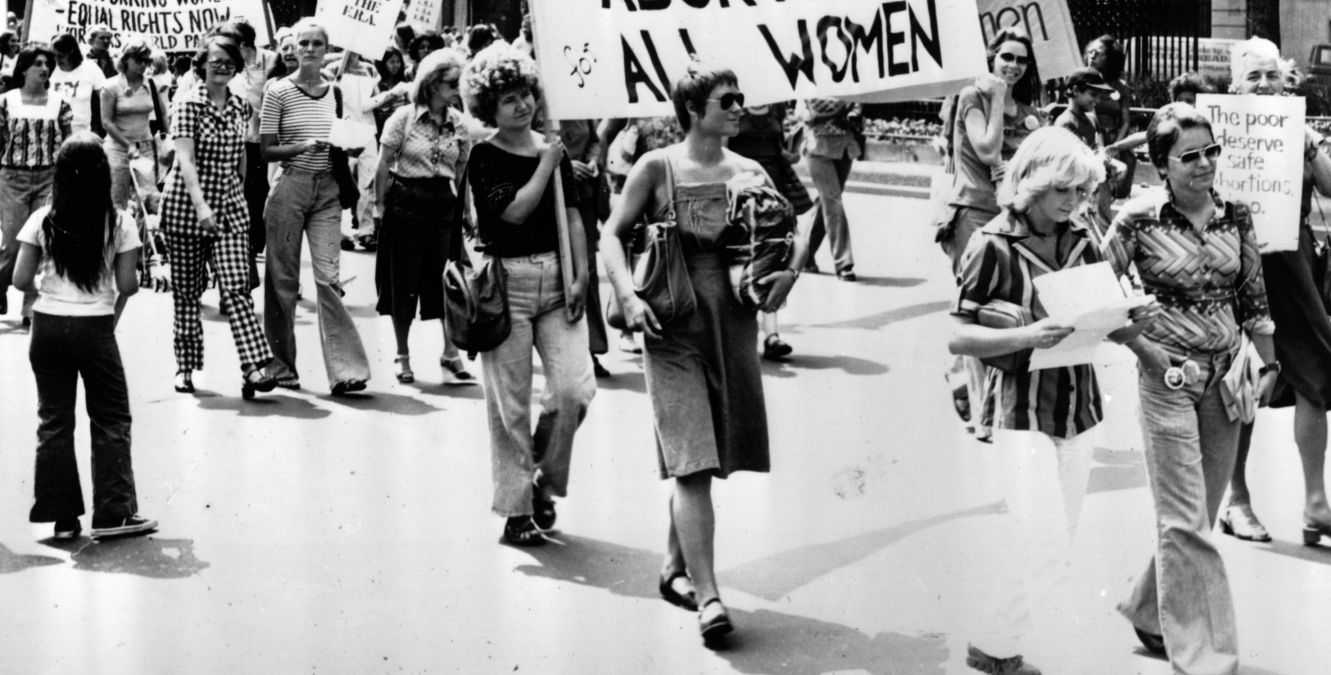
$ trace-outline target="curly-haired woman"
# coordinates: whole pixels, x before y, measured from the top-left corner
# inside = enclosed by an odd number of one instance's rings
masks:
[[[547,141],[530,129],[540,91],[534,61],[504,44],[477,53],[463,72],[463,94],[470,112],[497,132],[473,148],[467,171],[477,213],[477,232],[485,253],[504,268],[512,329],[509,337],[496,349],[481,354],[491,441],[495,513],[508,518],[503,531],[506,542],[523,547],[546,543],[541,532],[555,525],[554,497],[566,496],[574,435],[595,393],[584,307],[587,272],[587,255],[571,163],[558,139]],[[560,170],[573,260],[560,260],[553,172]],[[541,356],[546,381],[535,435],[530,422],[534,350]],[[561,269],[563,264],[574,265],[571,294],[564,294]]]

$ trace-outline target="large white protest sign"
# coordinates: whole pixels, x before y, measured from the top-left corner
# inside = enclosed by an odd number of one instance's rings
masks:
[[[404,0],[320,0],[315,14],[328,30],[329,40],[332,44],[370,59],[379,59],[391,44],[396,23]]]
[[[1066,77],[1074,70],[1084,65],[1071,18],[1065,0],[976,0],[984,42],[988,44],[1000,30],[1015,26],[1031,37],[1039,74],[1045,80]]]
[[[536,0],[531,3],[538,55],[551,118],[559,119],[673,115],[669,85],[683,74],[693,53],[706,63],[732,68],[748,100],[754,105],[813,96],[846,96],[910,88],[919,91],[939,82],[968,80],[985,73],[985,51],[978,21],[957,21],[955,17],[977,17],[974,0],[899,0],[884,3],[855,0]]]
[[[233,17],[246,17],[256,30],[259,45],[270,41],[264,0],[33,0],[29,33],[35,41],[48,41],[57,33],[70,32],[83,42],[86,28],[98,24],[106,24],[113,33],[113,47],[117,47],[132,36],[145,36],[165,51],[196,50],[200,37],[214,26]]]
[[[1296,250],[1298,246],[1305,132],[1305,101],[1302,97],[1244,96],[1200,94],[1195,107],[1210,120],[1217,143],[1225,147],[1217,165],[1216,189],[1223,199],[1247,204],[1251,210],[1257,237],[1263,252]]]
[[[411,0],[407,7],[407,22],[414,28],[417,33],[434,32],[439,30],[442,18],[443,0]]]

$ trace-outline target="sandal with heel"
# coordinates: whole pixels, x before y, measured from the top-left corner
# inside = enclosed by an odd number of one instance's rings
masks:
[[[692,581],[686,571],[678,570],[660,576],[658,587],[659,594],[666,602],[689,611],[697,611],[696,590],[692,586]],[[676,582],[681,579],[688,581],[689,589],[682,593],[676,589]]]
[[[395,376],[398,382],[404,384],[414,383],[414,373],[411,367],[410,360],[410,356],[405,354],[399,354],[394,358],[395,368]]]
[[[1258,519],[1249,504],[1230,504],[1219,519],[1222,533],[1232,536],[1244,541],[1265,542],[1270,542],[1272,539],[1268,531]]]
[[[1326,537],[1331,538],[1331,526],[1321,524],[1305,522],[1302,532],[1302,538],[1305,546],[1319,546],[1321,537]]]
[[[174,390],[179,393],[195,393],[195,388],[192,379],[192,370],[183,369],[177,371],[174,379],[173,386]]]
[[[715,643],[719,638],[732,632],[734,628],[727,611],[718,597],[714,597],[702,604],[699,609],[699,627],[701,636],[705,644]],[[707,619],[708,607],[714,604],[720,606],[720,611]]]
[[[547,541],[530,516],[515,516],[507,519],[503,532],[503,540],[511,545],[519,547],[532,547],[544,545]]]
[[[278,381],[274,378],[268,375],[261,369],[256,367],[252,367],[244,372],[241,391],[243,400],[252,400],[257,392],[272,392],[278,385]]]

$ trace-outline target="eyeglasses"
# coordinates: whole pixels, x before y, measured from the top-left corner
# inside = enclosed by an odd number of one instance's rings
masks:
[[[206,64],[210,66],[215,70],[220,71],[234,71],[236,68],[236,64],[230,60],[217,60],[215,59],[206,61]]]
[[[737,105],[742,108],[744,106],[745,96],[743,93],[728,92],[717,98],[709,98],[708,101],[718,101],[722,110],[728,110]]]
[[[1192,164],[1197,162],[1204,155],[1209,160],[1216,160],[1221,154],[1224,147],[1217,143],[1198,149],[1196,149],[1182,153],[1173,157],[1184,164]]]
[[[1025,66],[1029,64],[1030,58],[1026,56],[1017,55],[1009,52],[1001,52],[996,55],[1003,61],[1011,63],[1014,62],[1018,65]]]
[[[458,88],[460,82],[460,78],[448,79],[444,79],[440,78],[435,80],[434,83],[436,85],[443,85],[454,89]]]

